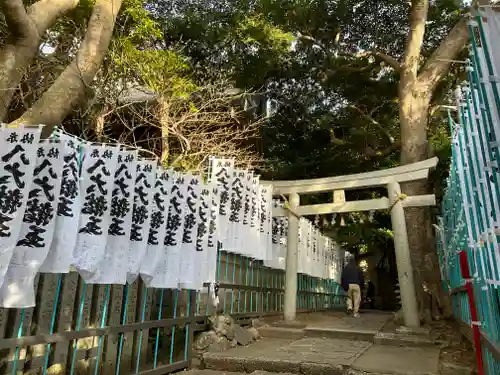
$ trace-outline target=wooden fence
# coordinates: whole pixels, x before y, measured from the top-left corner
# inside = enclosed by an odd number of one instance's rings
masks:
[[[32,374],[83,375],[112,375],[127,374],[154,375],[165,374],[189,367],[192,358],[191,349],[196,332],[207,328],[207,317],[214,312],[206,291],[177,290],[145,288],[140,279],[131,285],[95,285],[85,284],[76,272],[66,274],[40,274],[36,280],[37,294],[36,307],[27,309],[0,309],[0,369],[0,375]],[[220,252],[218,259],[217,272],[220,283],[220,308],[240,321],[248,318],[281,313],[284,299],[284,271],[264,267],[261,261],[253,261],[240,255]],[[338,284],[332,280],[322,280],[298,274],[298,286],[297,307],[303,311],[339,307],[343,302]]]

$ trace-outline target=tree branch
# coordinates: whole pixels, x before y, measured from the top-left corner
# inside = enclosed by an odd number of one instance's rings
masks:
[[[390,66],[397,72],[400,72],[401,66],[401,65],[398,60],[391,56],[387,54],[377,51],[373,51],[372,53],[373,55],[389,65]]]
[[[423,85],[431,92],[435,89],[442,78],[449,70],[451,64],[450,60],[457,56],[467,43],[469,38],[466,19],[461,19],[452,29],[426,62],[422,70],[418,76],[418,80],[421,85]]]
[[[388,156],[397,151],[400,149],[401,145],[400,141],[395,141],[394,143],[384,149],[380,150],[374,150],[370,147],[365,148],[364,153],[366,157],[373,158],[384,157]]]
[[[354,58],[366,58],[372,56],[381,60],[390,66],[396,71],[399,72],[402,65],[393,57],[387,54],[383,53],[379,51],[374,50],[372,51],[366,51],[354,53],[353,52],[337,51],[336,54],[338,56]],[[297,38],[300,40],[309,42],[317,46],[327,54],[334,55],[335,53],[328,50],[325,45],[320,42],[311,36],[302,34]]]
[[[350,105],[350,108],[354,109],[357,112],[364,118],[379,129],[386,137],[391,145],[395,142],[394,138],[391,135],[384,127],[369,114],[363,111],[358,107],[355,105]]]
[[[77,104],[90,86],[106,55],[122,0],[97,0],[94,6],[92,15],[89,21],[85,37],[76,56],[71,63],[56,80],[53,84],[32,107],[18,119],[12,123],[13,125],[28,124],[46,124],[49,132],[54,125],[60,124],[68,114]]]
[[[405,48],[404,54],[404,58],[401,70],[400,83],[400,87],[403,89],[415,84],[416,82],[422,45],[424,40],[425,28],[429,5],[429,0],[412,0],[410,20],[410,31]]]
[[[3,0],[3,9],[6,14],[11,20],[9,26],[12,30],[14,39],[7,43],[0,51],[0,121],[4,121],[15,90],[19,85],[22,78],[38,51],[42,35],[61,15],[77,6],[79,0],[41,0],[30,6],[26,13],[22,0]],[[10,16],[5,10],[9,9]],[[17,21],[17,26],[12,25]],[[18,7],[22,5],[22,9]]]
[[[4,13],[7,25],[10,32],[14,39],[19,39],[37,37],[33,34],[37,31],[36,30],[31,19],[28,15],[26,11],[22,0],[1,0],[1,7]]]

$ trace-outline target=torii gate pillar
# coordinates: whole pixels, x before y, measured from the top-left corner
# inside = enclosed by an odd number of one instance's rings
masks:
[[[288,217],[288,227],[287,244],[285,278],[284,314],[284,321],[294,321],[296,317],[297,276],[298,266],[298,243],[299,219],[295,213],[300,204],[300,196],[296,192],[289,195],[289,202],[290,208],[287,213]]]
[[[388,192],[388,196],[391,206],[391,217],[397,268],[400,290],[401,300],[405,326],[412,328],[416,328],[420,325],[413,273],[411,261],[409,245],[403,204],[401,198],[401,191],[399,182],[392,182],[387,185]]]

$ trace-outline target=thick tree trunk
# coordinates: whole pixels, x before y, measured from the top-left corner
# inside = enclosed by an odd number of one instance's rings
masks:
[[[429,157],[428,130],[428,117],[431,98],[436,87],[449,70],[450,60],[456,56],[468,41],[468,36],[465,18],[458,22],[451,30],[435,51],[427,60],[423,68],[419,72],[422,44],[424,39],[425,27],[429,4],[428,0],[412,0],[412,5],[410,21],[410,32],[405,49],[405,56],[401,69],[399,88],[401,135],[401,164],[409,164],[424,160]],[[449,316],[451,312],[451,304],[441,285],[441,278],[432,229],[432,217],[428,208],[406,208],[405,212],[412,265],[413,266],[421,319],[427,321]],[[403,192],[409,195],[429,194],[429,186],[427,181],[418,181],[402,185]]]
[[[431,222],[429,210],[424,208],[406,208],[405,213],[407,224],[409,245],[411,250],[411,258],[414,274],[420,316],[423,321],[429,321],[433,319],[439,319],[442,310],[445,315],[449,313],[449,306],[440,303],[447,301],[439,286],[440,275],[435,248],[432,243]],[[401,92],[400,114],[402,147],[401,152],[401,164],[409,164],[424,160],[429,157],[427,134],[428,109],[432,94],[424,90],[420,90],[412,84],[407,90]],[[403,192],[408,195],[419,195],[429,193],[427,181],[417,181],[403,185]],[[433,312],[432,306],[436,306]]]
[[[47,126],[46,132],[50,131],[54,125],[60,124],[85,95],[87,89],[91,88],[92,82],[101,65],[106,54],[110,43],[117,15],[121,6],[122,0],[97,0],[94,6],[85,37],[75,58],[54,83],[28,111],[11,124],[15,126],[22,124],[30,125],[43,124]]]
[[[11,35],[4,47],[0,51],[0,121],[5,121],[8,109],[14,94],[33,59],[38,52],[42,36],[49,27],[63,14],[77,6],[79,0],[42,0],[37,2],[25,10],[24,5],[22,0],[3,0],[1,3]]]
[[[441,277],[432,228],[432,217],[429,208],[406,208],[405,213],[407,224],[409,245],[411,250],[411,259],[414,272],[420,317],[424,322],[449,317],[451,313],[451,306],[449,297],[445,294],[441,284]],[[430,156],[427,133],[428,117],[428,110],[432,93],[414,86],[411,91],[401,93],[402,101],[400,105],[401,137],[402,141],[401,164],[409,164],[424,160]],[[428,181],[417,181],[403,185],[403,192],[408,195],[430,194]]]

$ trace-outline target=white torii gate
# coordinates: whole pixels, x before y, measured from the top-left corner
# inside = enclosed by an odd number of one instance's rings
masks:
[[[421,162],[393,168],[372,172],[317,179],[281,181],[262,181],[262,183],[273,185],[273,196],[288,196],[289,207],[274,209],[273,216],[288,216],[289,222],[288,226],[284,315],[286,321],[294,321],[296,316],[298,233],[300,216],[323,214],[355,212],[386,209],[390,209],[403,314],[405,325],[409,327],[418,327],[420,324],[406,225],[404,214],[404,207],[413,207],[432,206],[436,204],[434,194],[415,196],[407,196],[401,193],[400,183],[428,179],[429,170],[437,165],[438,158],[433,158]],[[345,190],[380,187],[385,186],[388,191],[388,197],[357,201],[345,202]],[[311,194],[321,192],[333,192],[334,199],[333,203],[300,206],[300,194]]]

